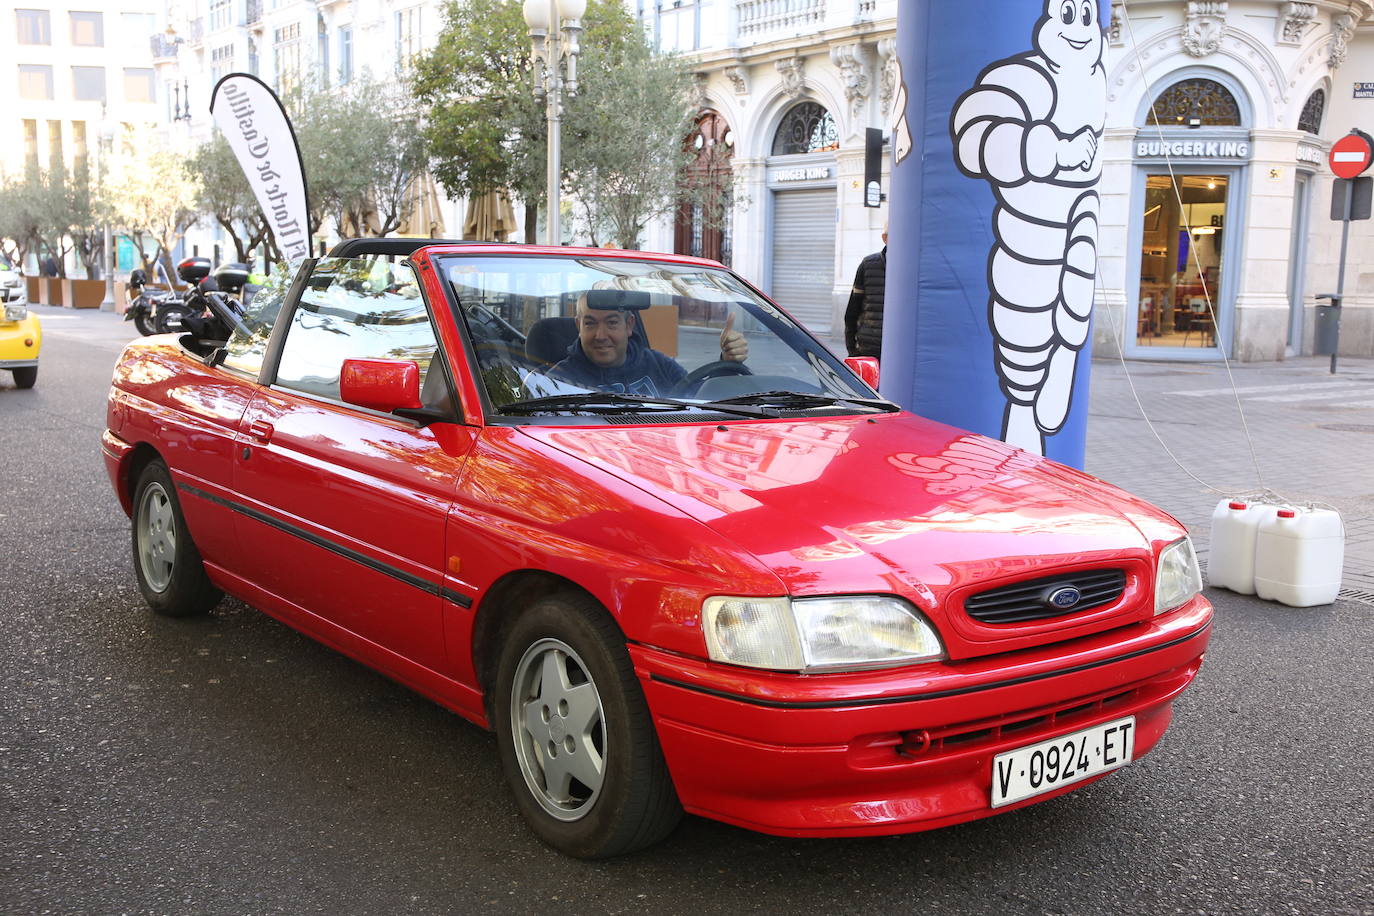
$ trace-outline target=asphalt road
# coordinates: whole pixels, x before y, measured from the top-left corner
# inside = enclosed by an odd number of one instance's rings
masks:
[[[1177,706],[1175,724],[1156,752],[1093,786],[1048,803],[969,825],[898,838],[822,841],[781,840],[690,817],[666,843],[638,855],[603,863],[581,863],[552,852],[527,833],[500,778],[493,738],[400,686],[234,601],[204,619],[178,622],[152,616],[139,599],[129,558],[128,524],[111,491],[99,454],[104,395],[120,335],[50,320],[38,386],[23,393],[0,371],[0,821],[0,913],[420,913],[564,911],[574,913],[1374,913],[1371,624],[1374,608],[1355,602],[1298,611],[1216,591],[1217,625],[1204,673]]]

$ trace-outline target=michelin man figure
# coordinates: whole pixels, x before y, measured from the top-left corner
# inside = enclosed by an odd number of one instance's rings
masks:
[[[956,162],[964,174],[990,183],[997,202],[991,221],[996,241],[988,259],[989,315],[1000,387],[1007,399],[1001,438],[1010,444],[1043,456],[1045,437],[1060,430],[1070,409],[1077,356],[1087,340],[1094,292],[1101,164],[1099,150],[1105,115],[1106,80],[1102,62],[1103,41],[1097,0],[1048,0],[1032,34],[1033,50],[992,63],[954,105],[950,126]]]

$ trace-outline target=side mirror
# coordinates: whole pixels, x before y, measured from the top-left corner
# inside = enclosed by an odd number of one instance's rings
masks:
[[[845,365],[870,387],[876,392],[879,387],[879,360],[873,357],[863,356],[846,357],[844,361]]]
[[[388,413],[401,409],[421,409],[419,366],[413,361],[373,359],[345,359],[340,376],[340,399],[347,403]]]

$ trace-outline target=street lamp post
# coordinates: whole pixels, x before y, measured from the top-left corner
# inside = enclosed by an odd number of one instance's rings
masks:
[[[578,37],[582,30],[581,19],[586,7],[586,0],[525,0],[523,10],[531,41],[535,98],[545,101],[548,139],[547,174],[547,245],[554,246],[561,245],[559,190],[561,182],[561,161],[560,138],[562,93],[573,96],[577,90],[576,59],[580,52]]]
[[[100,311],[115,311],[116,305],[114,290],[114,260],[112,248],[112,233],[108,212],[103,221],[102,265],[105,281],[105,295],[100,305]],[[104,105],[102,105],[102,116],[99,128],[100,132],[98,140],[100,156],[98,176],[103,196],[104,184],[109,167],[109,158],[112,154],[114,134],[114,127],[107,117]]]

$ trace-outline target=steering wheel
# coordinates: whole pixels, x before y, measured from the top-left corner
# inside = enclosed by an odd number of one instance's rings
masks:
[[[691,371],[674,387],[674,395],[689,395],[694,394],[701,384],[707,379],[722,376],[729,376],[752,375],[752,370],[742,362],[733,360],[718,360],[703,365]]]

